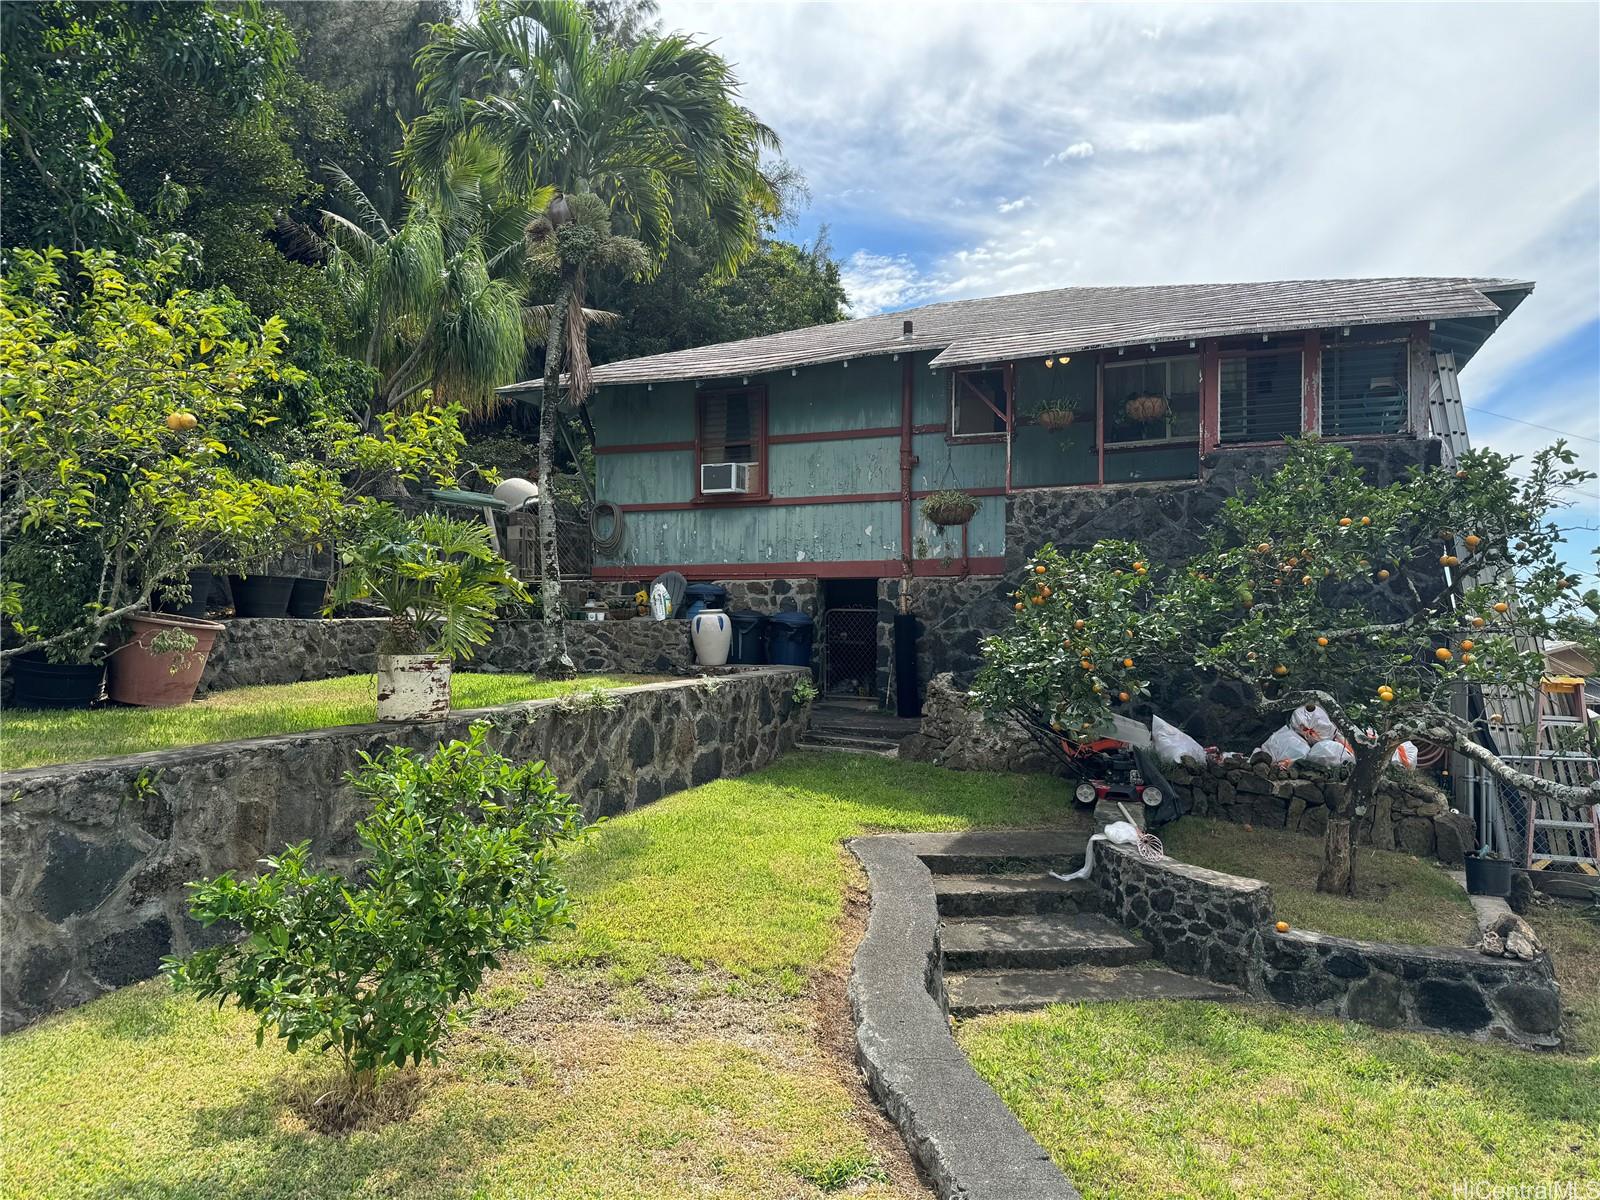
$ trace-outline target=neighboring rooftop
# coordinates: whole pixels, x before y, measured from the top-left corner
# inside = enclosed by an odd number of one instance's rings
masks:
[[[1182,340],[1425,321],[1439,322],[1437,348],[1454,350],[1463,364],[1533,288],[1533,282],[1506,279],[1408,277],[1193,285],[1078,287],[948,302],[741,340],[609,363],[594,369],[596,386],[722,378],[907,351],[938,351],[931,365],[942,367]],[[501,388],[508,394],[540,390],[540,379]],[[905,321],[913,322],[909,338],[902,333]]]

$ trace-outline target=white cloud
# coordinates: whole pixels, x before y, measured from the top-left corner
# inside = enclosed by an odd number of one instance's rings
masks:
[[[939,299],[1082,284],[1187,282],[1383,274],[1504,275],[1538,279],[1538,288],[1469,366],[1462,380],[1468,404],[1493,393],[1493,408],[1563,429],[1590,429],[1599,402],[1592,370],[1580,386],[1535,392],[1529,371],[1549,348],[1600,316],[1600,57],[1600,10],[1593,6],[1256,6],[1008,5],[1001,10],[949,3],[892,4],[662,2],[667,25],[707,33],[738,66],[748,104],[785,139],[784,155],[806,173],[846,265],[845,281],[858,314]],[[1484,441],[1521,445],[1506,422],[1473,419]],[[871,71],[841,71],[841,46],[870,53]],[[1027,233],[1013,228],[1017,217],[991,197],[1026,197]],[[1092,158],[1092,169],[1061,170],[1059,164]]]
[[[1092,157],[1095,152],[1094,145],[1086,140],[1080,140],[1072,143],[1060,151],[1050,155],[1044,159],[1043,166],[1049,166],[1059,162]]]
[[[1027,195],[1011,200],[1007,200],[1003,197],[999,200],[998,211],[1003,214],[1010,213],[1021,209],[1033,203],[1033,198]]]

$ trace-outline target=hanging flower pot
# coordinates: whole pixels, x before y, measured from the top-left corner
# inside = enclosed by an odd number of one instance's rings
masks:
[[[929,494],[922,502],[922,515],[936,527],[960,526],[968,524],[981,506],[979,500],[964,492],[956,490],[942,490]]]
[[[1131,420],[1146,424],[1162,420],[1169,414],[1170,406],[1167,397],[1155,394],[1144,394],[1135,396],[1128,400],[1125,407],[1126,414]]]
[[[1035,419],[1040,426],[1052,432],[1058,432],[1066,429],[1074,423],[1077,414],[1075,409],[1068,407],[1046,407],[1039,410],[1036,414]]]

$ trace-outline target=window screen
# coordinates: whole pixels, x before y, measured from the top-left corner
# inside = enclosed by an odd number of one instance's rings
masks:
[[[1105,440],[1111,443],[1197,438],[1199,426],[1200,372],[1198,356],[1106,364],[1103,377]]]
[[[1322,433],[1329,437],[1396,433],[1404,427],[1407,410],[1407,345],[1403,342],[1325,347],[1322,360]]]
[[[958,436],[1005,434],[1006,424],[1001,414],[1007,411],[1006,371],[998,369],[952,371],[952,435]]]
[[[1227,443],[1273,441],[1302,433],[1302,354],[1298,351],[1277,353],[1222,356],[1220,362],[1220,442]]]
[[[764,469],[762,462],[765,427],[765,394],[764,389],[753,388],[702,394],[699,398],[699,425],[700,463],[751,463],[750,480],[751,491],[756,494],[763,490]]]

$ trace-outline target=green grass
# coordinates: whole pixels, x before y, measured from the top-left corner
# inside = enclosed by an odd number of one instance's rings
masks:
[[[376,676],[368,674],[314,682],[242,688],[219,692],[182,707],[155,709],[113,707],[86,711],[8,709],[0,726],[0,756],[6,769],[89,760],[151,750],[369,722],[376,718]],[[619,687],[654,681],[653,676],[586,676],[570,681],[541,680],[532,675],[456,673],[451,680],[452,706],[467,709],[559,696],[576,690]]]
[[[1461,945],[1475,937],[1477,929],[1471,906],[1462,888],[1444,872],[1409,855],[1362,848],[1356,852],[1356,895],[1352,898],[1323,895],[1314,890],[1322,854],[1322,839],[1282,830],[1247,829],[1234,823],[1186,817],[1161,831],[1167,853],[1182,861],[1228,873],[1264,880],[1272,886],[1277,917],[1298,928],[1365,940],[1420,944]]]
[[[1060,812],[1060,783],[1048,779],[964,774],[843,754],[793,755],[766,771],[684,792],[600,826],[567,864],[578,927],[491,980],[480,995],[484,1011],[452,1043],[440,1069],[427,1071],[421,1104],[410,1120],[337,1139],[309,1133],[284,1100],[324,1067],[288,1057],[272,1040],[257,1050],[251,1020],[175,997],[161,982],[130,988],[0,1041],[0,1120],[7,1138],[0,1192],[9,1198],[141,1196],[168,1200],[427,1196],[432,1200],[581,1200],[847,1196],[883,1200],[921,1195],[874,1139],[841,1065],[818,1046],[806,986],[837,954],[851,865],[839,843],[846,836],[877,829],[929,830],[1047,822]]]
[[[1600,1176],[1600,1060],[1544,1055],[1429,1036],[1381,1033],[1365,1027],[1259,1009],[1150,1002],[1052,1008],[1036,1015],[980,1019],[962,1024],[957,1036],[975,1066],[1085,1195],[1113,1200],[1165,1196],[1232,1198],[1449,1196],[1458,1180],[1483,1180],[1502,1185],[1571,1180],[1579,1190]]]

